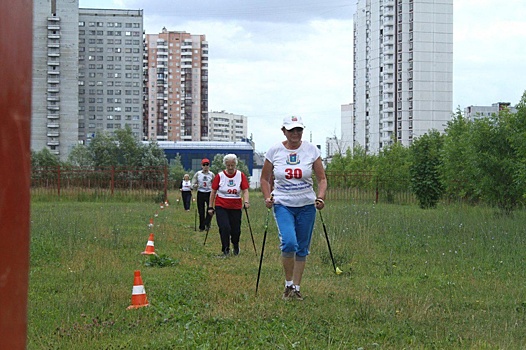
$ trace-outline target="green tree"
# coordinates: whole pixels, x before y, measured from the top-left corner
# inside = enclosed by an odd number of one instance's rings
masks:
[[[459,199],[471,202],[475,202],[479,199],[479,195],[476,186],[475,152],[470,141],[470,136],[472,127],[472,123],[462,115],[461,111],[457,110],[451,121],[449,121],[445,130],[441,169],[442,179],[444,186],[444,192],[447,197],[452,200]]]
[[[519,127],[518,123],[512,126],[513,115],[507,110],[501,110],[498,115],[475,120],[470,139],[475,151],[475,162],[477,169],[476,175],[478,188],[484,200],[508,214],[517,208],[524,193],[524,187],[516,180],[521,168],[521,160],[524,156],[517,153],[517,148],[514,148],[513,141],[521,133],[513,127]]]
[[[443,187],[439,170],[441,165],[441,153],[443,142],[443,136],[437,130],[433,130],[414,140],[410,147],[411,155],[410,175],[411,177],[411,189],[417,198],[419,202],[420,207],[424,209],[435,208],[443,192]]]
[[[384,191],[386,194],[388,202],[392,203],[394,200],[394,194],[398,192],[403,192],[408,189],[410,177],[409,169],[410,163],[410,154],[409,149],[398,142],[394,142],[380,151],[376,161],[375,174],[376,181],[379,185],[380,190]]]
[[[143,166],[140,161],[143,159],[144,153],[143,145],[136,139],[132,132],[131,128],[127,125],[124,129],[116,129],[114,139],[117,146],[116,150],[117,162],[118,165],[125,165],[129,167],[136,167]]]
[[[92,157],[95,167],[103,167],[114,166],[118,165],[118,146],[114,139],[109,133],[105,132],[98,132],[91,142],[88,146],[88,149]]]
[[[139,148],[137,154],[139,160],[136,162],[138,166],[145,167],[159,167],[167,165],[168,161],[164,152],[159,146],[157,142],[149,142],[147,145],[139,144]],[[179,159],[180,162],[180,156]]]
[[[523,201],[526,200],[526,124],[526,92],[525,92],[517,106],[517,113],[509,116],[509,121],[506,132],[509,136],[509,140],[514,152],[514,156],[516,159],[514,179],[515,184],[522,193],[522,197]]]
[[[181,157],[179,153],[177,153],[176,156],[170,166],[170,178],[176,187],[177,188],[179,188],[179,185],[183,178],[184,174],[188,173],[191,179],[195,173],[191,170],[185,170],[182,164]]]
[[[85,167],[89,168],[93,167],[95,163],[92,156],[87,146],[81,144],[77,144],[72,150],[68,156],[68,164],[72,166],[79,167]]]
[[[40,167],[56,167],[62,164],[61,163],[57,156],[53,155],[48,148],[44,148],[40,151],[36,152],[32,151],[31,154],[31,164],[33,168]]]

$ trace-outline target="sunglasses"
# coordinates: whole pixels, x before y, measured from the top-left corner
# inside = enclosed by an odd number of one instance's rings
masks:
[[[203,163],[202,166],[209,166],[209,163]]]

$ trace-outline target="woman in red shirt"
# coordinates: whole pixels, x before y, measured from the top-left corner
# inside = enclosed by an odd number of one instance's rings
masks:
[[[223,160],[226,170],[218,173],[215,177],[212,183],[212,190],[210,196],[210,206],[208,211],[210,215],[216,214],[216,219],[220,235],[223,255],[227,257],[230,253],[230,241],[233,246],[233,255],[239,255],[239,242],[241,231],[241,225],[242,211],[243,207],[248,209],[250,205],[249,202],[249,183],[245,174],[237,169],[238,160],[236,154],[226,154]]]

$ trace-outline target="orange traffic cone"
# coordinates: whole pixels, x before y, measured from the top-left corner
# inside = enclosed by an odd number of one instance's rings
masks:
[[[153,218],[150,218],[150,221],[148,226],[150,227],[148,228],[152,228],[154,226],[154,222]]]
[[[141,254],[145,255],[149,255],[156,254],[155,252],[154,245],[154,234],[152,233],[150,233],[145,250]]]
[[[164,208],[164,204],[162,201],[160,204],[160,209],[163,210]]]
[[[136,270],[134,273],[134,282],[132,292],[131,305],[126,309],[134,309],[146,306],[149,306],[144,286],[142,280],[140,271]]]

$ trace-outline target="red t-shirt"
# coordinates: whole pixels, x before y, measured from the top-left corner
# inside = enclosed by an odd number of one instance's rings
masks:
[[[243,172],[237,170],[233,175],[228,175],[225,171],[218,173],[214,178],[211,186],[213,190],[217,191],[216,196],[215,205],[227,209],[242,209],[243,205],[241,195],[243,190],[249,189],[248,179]]]

